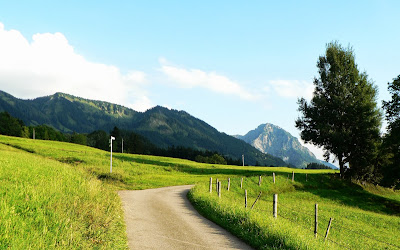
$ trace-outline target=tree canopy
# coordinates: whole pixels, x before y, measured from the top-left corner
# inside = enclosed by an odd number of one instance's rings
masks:
[[[22,120],[13,117],[7,112],[1,112],[0,115],[0,134],[12,136],[24,137],[28,137],[28,132]]]
[[[325,55],[319,57],[317,64],[319,76],[314,78],[314,88],[313,98],[309,104],[304,98],[298,99],[299,109],[302,115],[296,121],[296,127],[301,130],[301,138],[308,143],[323,147],[325,159],[329,161],[331,153],[339,163],[341,175],[344,174],[345,166],[349,166],[353,175],[364,176],[371,172],[370,163],[377,153],[377,149],[380,139],[381,113],[377,106],[376,99],[377,89],[369,79],[365,72],[360,73],[355,62],[354,53],[352,47],[344,48],[337,42],[327,44]]]
[[[383,177],[382,184],[388,186],[400,187],[400,75],[396,78],[392,80],[394,81],[388,84],[388,90],[391,95],[391,100],[387,102],[383,101],[383,106],[386,112],[386,118],[388,122],[388,132],[384,139],[384,148],[388,154],[389,162],[383,165],[382,173]]]

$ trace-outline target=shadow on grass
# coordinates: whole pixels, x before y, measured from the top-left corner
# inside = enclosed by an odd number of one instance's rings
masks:
[[[224,228],[248,244],[256,249],[299,249],[299,247],[286,242],[283,238],[273,233],[266,233],[264,229],[255,221],[249,218],[249,210],[245,211],[230,212],[230,210],[222,209],[216,204],[213,204],[213,201],[196,198],[190,190],[187,197],[193,206],[200,214]]]
[[[264,175],[269,172],[272,174],[272,172],[279,173],[286,173],[288,172],[266,170],[259,166],[259,170],[254,170],[238,169],[242,166],[236,166],[239,168],[235,170],[235,166],[230,166],[233,168],[227,169],[223,169],[219,168],[215,163],[215,165],[209,164],[209,166],[205,167],[199,163],[199,166],[192,166],[184,164],[175,163],[159,161],[140,158],[133,155],[128,156],[122,155],[118,155],[114,158],[124,161],[131,161],[142,164],[146,164],[158,166],[171,168],[175,171],[190,174],[196,175],[200,174],[205,175],[235,175],[239,177],[244,176],[248,177],[249,176]]]
[[[355,207],[367,211],[399,216],[400,214],[400,202],[371,193],[365,190],[361,186],[346,180],[340,179],[337,175],[329,174],[314,176],[308,175],[308,181],[305,180],[305,174],[297,174],[298,177],[296,181],[303,185],[297,185],[294,187],[298,190],[309,192],[322,198],[331,200],[347,206]]]
[[[22,146],[10,144],[8,143],[0,142],[1,144],[15,148],[29,153],[34,153],[32,154],[36,153],[35,151],[27,148],[22,147]]]
[[[306,175],[302,173],[296,173],[294,187],[298,190],[309,192],[322,198],[328,199],[349,206],[359,208],[363,210],[394,215],[400,215],[400,202],[373,194],[363,189],[361,186],[339,178],[334,174],[308,174],[306,182]],[[222,169],[212,165],[205,165],[192,166],[184,164],[174,163],[140,158],[133,155],[128,156],[122,155],[118,155],[114,158],[124,161],[131,161],[143,164],[148,164],[163,167],[168,171],[173,171],[196,175],[230,175],[240,177],[247,177],[261,175],[268,175],[274,172],[277,176],[279,175],[290,180],[292,175],[284,171],[265,169],[262,167],[256,170],[252,169],[247,170],[242,168],[235,169],[234,167],[227,169]]]
[[[73,165],[78,165],[82,163],[84,163],[84,161],[78,158],[74,157],[62,157],[60,158],[56,158],[57,161],[68,164]]]
[[[121,188],[126,188],[127,184],[126,181],[121,174],[115,173],[99,173],[91,171],[90,171],[96,178],[105,183],[107,183],[112,184]]]

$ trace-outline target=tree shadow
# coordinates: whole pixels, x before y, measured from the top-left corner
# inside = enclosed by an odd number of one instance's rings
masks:
[[[363,189],[361,186],[346,180],[342,180],[336,174],[307,174],[307,181],[305,173],[296,173],[294,185],[295,189],[311,193],[322,198],[328,199],[345,205],[358,208],[363,210],[392,215],[400,216],[400,202],[371,193]],[[115,158],[120,160],[136,162],[142,164],[146,164],[158,166],[166,168],[166,170],[180,172],[195,175],[231,175],[239,177],[248,177],[260,175],[271,175],[274,171],[277,177],[279,175],[284,177],[288,176],[289,181],[291,178],[291,174],[287,172],[273,169],[266,169],[262,167],[257,167],[260,169],[252,169],[246,170],[239,166],[237,169],[233,168],[226,169],[217,167],[219,165],[202,165],[194,166],[170,162],[146,159],[132,155],[127,156],[123,155],[116,155]]]
[[[307,182],[305,178],[298,177],[296,181],[303,185],[295,185],[296,190],[306,191],[322,198],[331,200],[347,206],[355,207],[367,211],[369,211],[391,215],[400,216],[400,202],[368,192],[361,186],[348,180],[342,180],[337,175],[329,174],[313,176],[308,175],[308,179]],[[306,174],[296,174],[301,176]]]

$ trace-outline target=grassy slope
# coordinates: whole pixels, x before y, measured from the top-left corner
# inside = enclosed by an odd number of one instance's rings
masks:
[[[75,248],[89,248],[93,247],[121,249],[127,248],[124,234],[125,228],[123,220],[120,201],[116,193],[105,188],[103,184],[84,171],[56,161],[37,156],[0,144],[0,195],[1,199],[0,208],[0,248],[22,249]]]
[[[306,183],[304,174],[296,174],[295,183],[287,179],[287,174],[280,173],[277,177],[276,185],[272,181],[272,174],[263,177],[262,187],[258,187],[258,177],[245,178],[244,188],[240,190],[240,179],[231,179],[232,186],[230,192],[226,191],[227,181],[224,179],[222,197],[218,198],[216,192],[209,193],[209,185],[205,183],[196,186],[190,193],[190,198],[197,208],[207,216],[240,235],[256,248],[268,248],[272,246],[276,248],[293,249],[349,248],[360,249],[397,249],[396,247],[383,242],[385,242],[399,246],[400,230],[400,202],[398,202],[399,192],[384,191],[380,188],[380,192],[391,198],[387,198],[365,191],[361,186],[350,183],[344,183],[332,176],[326,175],[309,175]],[[313,216],[315,202],[319,207],[319,239],[315,240],[313,232]],[[249,207],[250,207],[261,190],[262,196],[253,210],[244,208],[244,189],[248,190]],[[272,215],[272,202],[274,193],[278,193],[278,218],[274,219]],[[334,218],[328,239],[333,240],[325,242],[322,240],[330,217]]]
[[[27,216],[20,216],[20,230],[37,230],[31,241],[23,239],[17,240],[18,231],[0,231],[0,248],[5,244],[12,246],[59,246],[53,242],[63,242],[64,246],[72,247],[85,246],[107,248],[126,248],[126,238],[121,220],[122,212],[118,198],[114,191],[118,189],[141,189],[184,184],[198,184],[191,194],[191,198],[199,209],[217,221],[228,218],[231,223],[219,221],[222,225],[230,228],[243,238],[259,248],[268,244],[285,248],[321,248],[330,244],[315,240],[309,228],[312,220],[307,216],[299,217],[298,227],[291,222],[283,219],[273,220],[270,209],[273,192],[279,193],[280,215],[285,216],[284,205],[287,207],[286,215],[290,216],[290,210],[304,210],[311,214],[315,202],[319,203],[321,218],[319,232],[325,231],[328,217],[335,217],[330,238],[346,244],[349,237],[339,235],[335,226],[342,225],[358,231],[374,235],[390,242],[396,242],[400,235],[398,231],[399,223],[398,210],[400,194],[369,186],[367,192],[359,186],[351,184],[345,184],[322,173],[335,173],[331,170],[312,171],[296,169],[296,182],[293,184],[286,178],[291,169],[279,168],[236,167],[194,163],[190,161],[170,158],[138,155],[113,154],[113,173],[110,175],[109,153],[99,150],[78,145],[57,142],[33,140],[0,136],[1,150],[0,159],[9,159],[0,163],[2,181],[6,177],[23,180],[24,186],[32,186],[43,185],[33,214],[45,213],[40,217],[54,228],[44,235],[42,223],[30,227]],[[10,207],[25,207],[26,193],[19,191],[22,186],[15,186],[0,194],[8,210],[1,208],[0,225],[12,214]],[[234,178],[229,198],[225,191],[221,200],[207,192],[209,177],[218,178],[225,181],[227,177]],[[237,185],[240,176],[249,176],[245,181],[245,187],[249,189],[249,203],[253,201],[260,190],[264,191],[261,200],[256,206],[264,211],[243,211],[243,192]],[[75,229],[56,231],[59,222],[74,216],[74,222],[86,225],[79,233]],[[259,190],[256,177],[249,177],[261,174],[270,176],[273,170],[278,174],[277,185],[271,185],[271,177],[264,179],[263,187]],[[73,206],[78,199],[89,215],[81,216]],[[18,168],[23,174],[17,176],[14,172],[3,174],[3,169],[13,169]],[[19,194],[18,199],[4,200],[11,194]],[[83,237],[73,236],[73,241],[67,241],[72,232]],[[315,173],[308,175],[308,183],[304,179],[303,173]],[[67,171],[61,175],[74,177],[60,178],[59,171]],[[363,243],[350,240],[353,247]],[[4,185],[9,188],[10,183],[1,181],[2,190]],[[369,227],[370,222],[380,230],[377,234],[374,227]],[[57,191],[57,195],[45,191],[53,189]],[[52,214],[65,217],[53,219]],[[90,214],[97,205],[97,213]],[[99,232],[98,238],[89,236]],[[243,233],[243,227],[250,233]],[[103,209],[109,205],[113,209]],[[16,158],[25,160],[19,163]],[[38,160],[41,164],[32,164]],[[48,169],[57,169],[55,173]],[[34,172],[47,173],[42,175]],[[10,144],[13,148],[4,146]]]

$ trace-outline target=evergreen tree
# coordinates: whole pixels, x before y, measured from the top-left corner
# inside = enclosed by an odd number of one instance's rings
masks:
[[[74,132],[71,136],[71,142],[76,144],[87,145],[87,138],[86,134],[79,134]]]
[[[110,131],[110,135],[114,137],[115,137],[115,141],[113,141],[113,151],[116,152],[121,152],[122,148],[122,141],[121,132],[119,128],[115,126],[114,127],[112,131]]]
[[[323,164],[315,163],[311,163],[307,164],[306,170],[307,169],[331,169],[331,168]]]
[[[109,141],[110,137],[105,131],[101,130],[98,130],[88,134],[87,139],[87,144],[88,146],[98,148],[104,150],[109,150]]]
[[[383,101],[383,106],[386,111],[386,118],[389,124],[388,127],[388,132],[384,139],[384,148],[389,156],[389,162],[383,166],[381,172],[383,176],[382,184],[386,186],[392,186],[400,189],[400,75],[396,78],[392,80],[394,81],[388,84],[388,90],[391,94],[391,100],[387,102]]]
[[[24,136],[26,132],[24,128],[24,123],[20,120],[12,116],[7,112],[1,112],[0,115],[0,134],[11,136],[15,136],[19,137]]]
[[[345,166],[349,165],[352,175],[366,179],[373,171],[372,163],[376,155],[380,139],[381,113],[376,104],[377,89],[368,78],[366,72],[360,73],[355,62],[353,48],[344,48],[336,42],[331,42],[327,46],[325,55],[319,57],[317,64],[319,76],[314,78],[314,96],[309,104],[303,97],[298,101],[300,113],[303,115],[296,120],[296,127],[301,130],[301,138],[308,143],[323,147],[325,158],[328,162],[331,153],[339,162],[341,177],[344,173]]]

